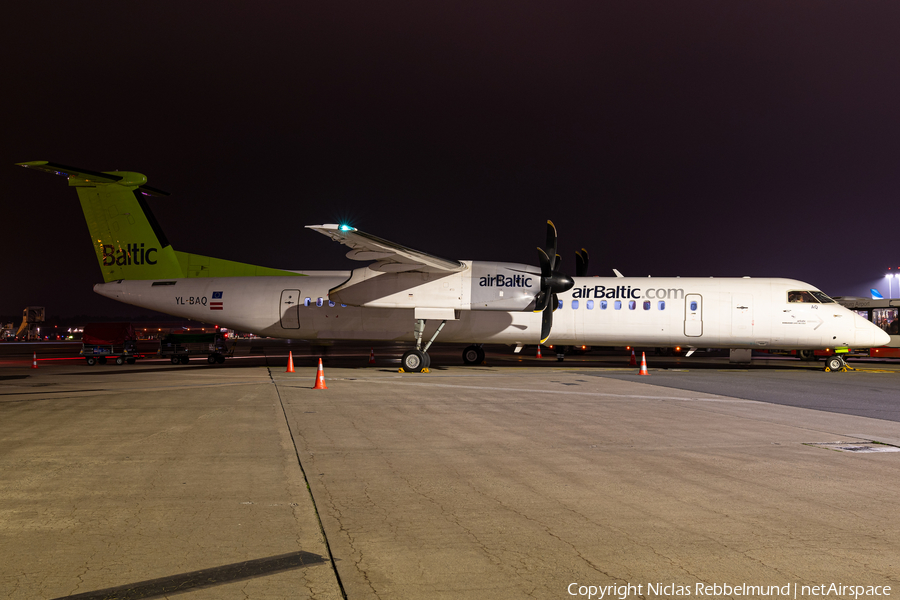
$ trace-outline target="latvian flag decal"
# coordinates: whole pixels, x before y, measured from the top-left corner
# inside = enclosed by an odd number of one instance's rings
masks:
[[[223,300],[222,302],[223,295],[223,291],[213,291],[212,294],[212,299],[209,304],[211,310],[223,310]]]

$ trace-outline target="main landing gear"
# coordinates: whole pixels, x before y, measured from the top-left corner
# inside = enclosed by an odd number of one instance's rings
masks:
[[[422,349],[422,342],[425,325],[425,319],[416,319],[414,331],[416,342],[416,348],[405,353],[401,359],[401,371],[417,373],[420,372],[429,372],[431,361],[430,357],[426,352],[446,324],[446,319],[442,321],[429,341],[428,341]]]
[[[469,345],[463,351],[463,363],[466,365],[472,365],[483,364],[485,357],[485,353],[482,347],[478,345]]]

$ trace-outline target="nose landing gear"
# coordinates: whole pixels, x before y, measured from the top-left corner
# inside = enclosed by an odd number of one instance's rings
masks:
[[[835,355],[828,357],[825,363],[825,372],[844,372],[856,370],[848,366],[842,354],[835,354]]]

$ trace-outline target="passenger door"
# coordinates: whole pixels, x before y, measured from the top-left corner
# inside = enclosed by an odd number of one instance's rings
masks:
[[[300,325],[299,320],[300,290],[293,290],[288,289],[282,291],[279,310],[282,329],[299,329]]]
[[[698,294],[687,294],[685,298],[685,311],[684,332],[686,337],[697,337],[702,336],[703,331],[702,310],[702,297]]]

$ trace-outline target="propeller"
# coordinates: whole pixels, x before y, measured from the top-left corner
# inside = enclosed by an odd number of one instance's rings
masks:
[[[588,253],[586,249],[582,248],[581,251],[576,251],[576,277],[586,277],[588,270],[589,258]]]
[[[574,280],[558,270],[562,258],[557,253],[557,232],[553,223],[547,220],[546,249],[538,247],[538,255],[541,271],[540,291],[535,298],[535,312],[542,312],[541,343],[545,342],[549,337],[552,326],[552,312],[558,308],[558,294],[570,290],[574,285]]]

